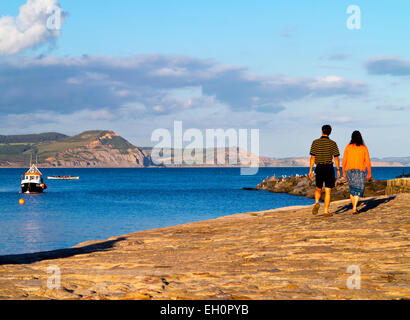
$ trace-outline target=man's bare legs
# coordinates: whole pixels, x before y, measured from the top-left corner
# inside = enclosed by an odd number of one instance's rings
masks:
[[[316,204],[318,204],[320,200],[322,191],[322,189],[316,187],[315,194],[315,200]]]
[[[330,205],[331,197],[331,190],[333,189],[329,188],[325,188],[325,206],[324,213],[325,215],[329,214],[328,210]]]
[[[328,210],[330,205],[331,197],[331,188],[325,188],[325,199],[324,204],[325,206],[324,215],[331,215]],[[315,205],[312,211],[315,216],[318,212],[319,208],[319,202],[321,197],[322,189],[316,187],[315,194]]]
[[[315,194],[315,204],[312,209],[312,211],[313,215],[317,215],[319,211],[320,207],[320,203],[319,203],[321,195],[321,189],[316,187]]]

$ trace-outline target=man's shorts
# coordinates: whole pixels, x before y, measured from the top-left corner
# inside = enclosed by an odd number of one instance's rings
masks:
[[[315,171],[316,175],[316,186],[319,188],[323,188],[324,183],[326,188],[334,188],[335,186],[335,173],[334,169],[333,164],[318,164],[316,167]]]

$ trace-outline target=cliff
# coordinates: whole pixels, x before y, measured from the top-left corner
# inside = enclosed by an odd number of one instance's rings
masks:
[[[112,131],[88,131],[72,137],[57,134],[55,135],[48,134],[23,136],[11,136],[7,137],[3,136],[3,140],[8,142],[0,145],[0,164],[4,167],[24,167],[28,165],[30,158],[37,159],[39,167],[141,167],[148,166],[152,164],[150,157],[141,149],[133,145]]]

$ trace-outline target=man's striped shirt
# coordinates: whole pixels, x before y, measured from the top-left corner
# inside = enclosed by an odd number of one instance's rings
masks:
[[[337,144],[326,136],[322,136],[322,137],[313,141],[310,152],[310,156],[315,156],[315,164],[333,164],[333,157],[339,157],[340,153]]]

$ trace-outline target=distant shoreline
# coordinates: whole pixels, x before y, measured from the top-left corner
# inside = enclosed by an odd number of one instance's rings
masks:
[[[143,166],[145,167],[139,166],[132,167],[130,166],[123,166],[125,167],[117,166],[105,166],[97,167],[99,166],[81,167],[57,167],[43,166],[39,163],[38,167],[44,169],[167,169],[190,168],[239,168],[237,169],[244,168],[248,168],[245,166]],[[402,166],[394,165],[373,165],[372,168],[410,168],[410,166],[406,165],[400,165]],[[258,168],[305,168],[309,169],[309,166],[261,166]],[[25,166],[0,166],[0,169],[28,169],[29,165]]]

